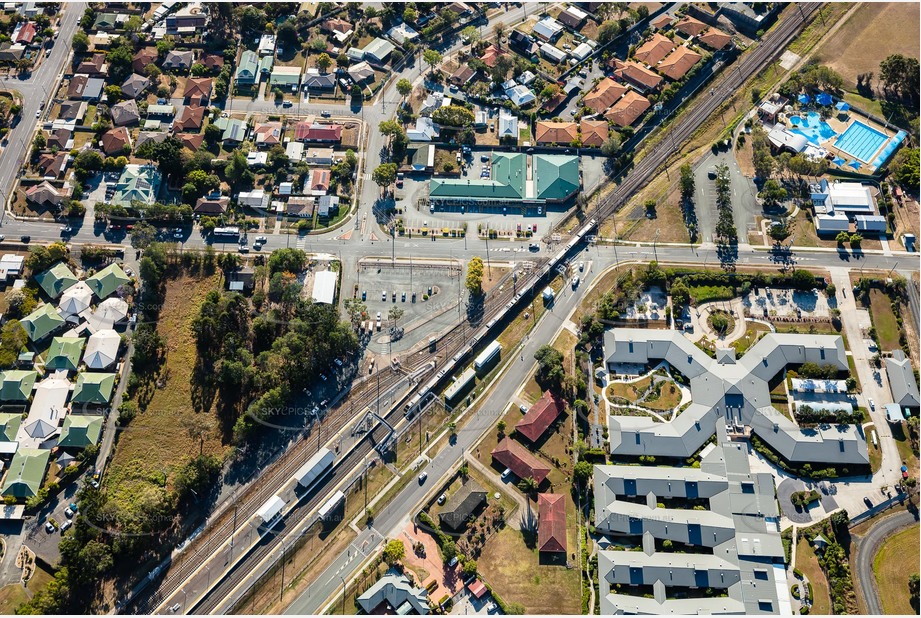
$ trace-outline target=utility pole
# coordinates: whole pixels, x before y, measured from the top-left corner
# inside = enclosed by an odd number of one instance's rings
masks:
[[[657,263],[658,263],[656,244],[660,233],[660,229],[657,228],[653,244],[654,252],[654,257]]]

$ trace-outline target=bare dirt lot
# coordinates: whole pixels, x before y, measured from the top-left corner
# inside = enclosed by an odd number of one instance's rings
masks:
[[[816,51],[816,58],[822,63],[832,68],[845,78],[847,87],[853,87],[856,83],[856,75],[872,71],[878,75],[880,62],[889,55],[899,53],[914,57],[918,56],[918,43],[921,32],[919,25],[919,7],[916,3],[900,2],[885,3],[866,3],[856,11],[838,32]]]

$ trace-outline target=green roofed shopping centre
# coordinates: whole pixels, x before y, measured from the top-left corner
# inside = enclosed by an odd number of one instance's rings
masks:
[[[564,204],[581,190],[581,179],[579,157],[569,155],[508,153],[494,152],[491,156],[488,178],[484,171],[480,178],[434,178],[430,181],[428,200],[432,208],[447,208],[465,210],[469,212],[494,211],[498,208],[511,207],[529,210],[528,214],[543,214],[543,205]]]

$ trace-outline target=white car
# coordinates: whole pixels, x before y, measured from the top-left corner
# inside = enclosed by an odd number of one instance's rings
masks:
[[[423,471],[418,477],[418,480],[420,484],[424,483],[426,481],[427,477],[427,472]]]
[[[873,399],[871,398],[867,400],[870,407],[870,409],[875,411],[875,403]]]

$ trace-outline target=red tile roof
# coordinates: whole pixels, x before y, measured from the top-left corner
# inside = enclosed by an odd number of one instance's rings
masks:
[[[205,107],[194,105],[185,106],[176,118],[174,122],[174,130],[179,130],[200,129],[202,125],[205,111]]]
[[[656,88],[660,84],[662,80],[660,76],[636,62],[631,61],[625,62],[615,59],[613,63],[615,69],[613,74],[620,79],[648,89]]]
[[[479,599],[484,595],[487,590],[486,586],[478,579],[476,579],[468,585],[469,591],[473,594],[475,598]]]
[[[696,36],[708,28],[707,24],[690,16],[685,16],[675,26],[676,30],[688,36]]]
[[[592,147],[601,147],[608,138],[609,134],[609,129],[607,121],[603,120],[591,120],[583,119],[581,122],[581,140],[583,146]]]
[[[702,56],[686,47],[681,46],[669,55],[658,65],[658,71],[673,80],[679,80],[696,64],[701,60]]]
[[[730,35],[715,28],[710,28],[705,33],[698,37],[697,41],[703,45],[711,49],[718,50],[722,49],[731,42],[732,38]]]
[[[188,78],[185,83],[184,98],[191,99],[197,99],[200,101],[206,101],[210,98],[212,90],[212,82],[211,78]]]
[[[102,135],[101,139],[103,151],[108,155],[121,152],[126,146],[130,145],[130,136],[128,130],[124,127],[120,127],[111,129]]]
[[[550,466],[544,463],[528,451],[524,446],[506,436],[491,453],[492,457],[501,464],[512,470],[515,475],[522,479],[531,477],[539,484],[543,482],[549,474]]]
[[[157,61],[158,57],[158,50],[154,47],[147,47],[141,49],[133,56],[132,67],[135,72],[143,74],[146,67]]]
[[[623,127],[632,125],[651,105],[649,100],[636,92],[631,90],[623,97],[605,114],[605,118]]]
[[[538,529],[538,549],[542,552],[567,552],[566,527],[566,517],[565,496],[560,494],[538,494],[538,510],[539,514]]]
[[[506,53],[498,48],[494,43],[488,47],[479,58],[485,65],[491,68],[494,68],[497,62],[498,58]]]
[[[645,43],[635,50],[634,57],[639,61],[649,65],[655,65],[673,50],[675,46],[671,39],[660,34],[656,33]]]
[[[295,140],[300,141],[323,141],[332,142],[341,140],[342,125],[329,125],[315,124],[308,121],[300,121],[295,127]]]
[[[536,442],[563,411],[563,403],[548,390],[542,396],[529,410],[525,416],[516,424],[515,429],[532,442]]]
[[[650,22],[652,26],[658,29],[662,29],[672,24],[674,18],[667,14],[663,14]]]
[[[202,145],[204,138],[203,134],[179,133],[175,135],[180,141],[183,147],[196,152]]]
[[[36,27],[35,23],[30,21],[21,27],[15,41],[17,43],[21,43],[30,44],[34,38],[36,33]]]
[[[587,94],[583,97],[583,105],[589,108],[596,113],[602,113],[618,100],[627,90],[627,87],[619,84],[610,78],[605,77]]]
[[[330,170],[326,169],[314,169],[311,173],[311,185],[310,183],[311,190],[320,191],[328,191],[329,189],[331,174]]]
[[[537,144],[568,144],[578,138],[578,129],[576,123],[572,122],[560,122],[538,121],[536,125],[535,134]]]

